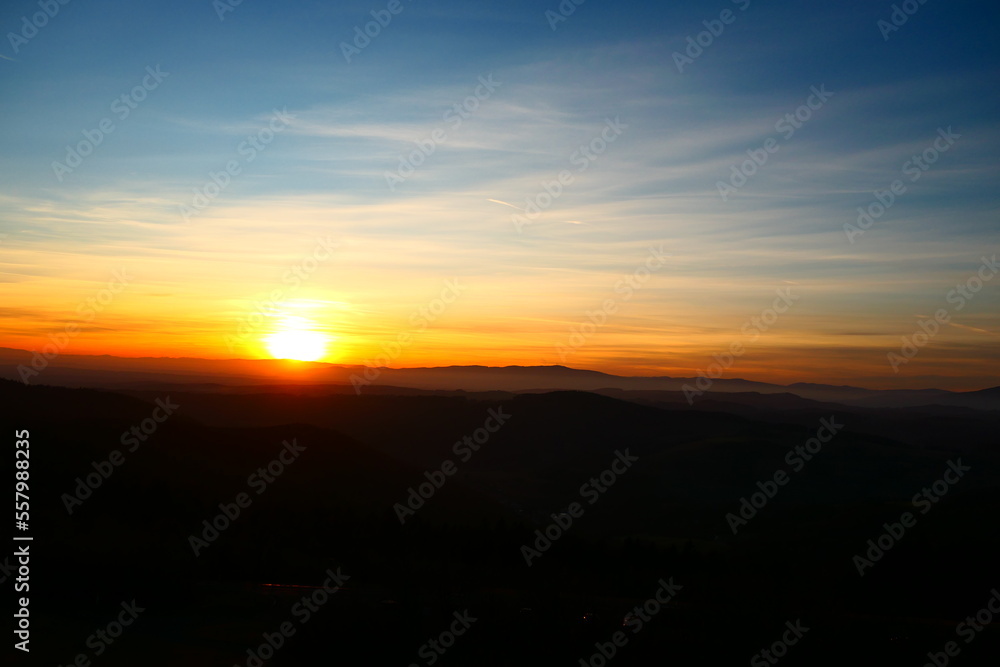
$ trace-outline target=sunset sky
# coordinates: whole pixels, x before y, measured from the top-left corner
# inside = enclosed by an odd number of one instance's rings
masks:
[[[0,346],[36,350],[77,322],[62,352],[130,356],[267,357],[271,334],[293,332],[288,341],[324,343],[323,361],[366,364],[408,334],[389,366],[555,364],[633,375],[696,375],[736,341],[747,349],[723,375],[769,381],[975,389],[998,384],[1000,369],[1000,279],[988,261],[1000,251],[998,8],[984,3],[928,1],[891,32],[891,2],[585,2],[564,18],[558,1],[492,3],[424,0],[319,2],[68,2],[38,30],[24,29],[40,5],[14,0],[0,10],[0,112]],[[895,375],[886,358],[940,309],[949,319]],[[860,234],[844,231],[899,178],[893,203]],[[774,306],[780,289],[793,303],[755,338],[744,325]],[[767,159],[723,198],[719,189],[750,156]],[[982,289],[966,297],[948,293],[978,275]],[[355,36],[379,16],[386,24],[366,43]],[[924,152],[934,160],[924,170],[910,161]]]

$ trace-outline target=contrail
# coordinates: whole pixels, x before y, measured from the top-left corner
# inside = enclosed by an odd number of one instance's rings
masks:
[[[509,203],[500,200],[492,199],[487,199],[487,201],[488,201],[500,204],[514,208],[521,211],[525,210],[521,208]]]
[[[949,325],[954,327],[968,330],[980,333],[991,335],[997,335],[990,331],[979,328],[974,327],[960,324],[952,322],[948,322]]]

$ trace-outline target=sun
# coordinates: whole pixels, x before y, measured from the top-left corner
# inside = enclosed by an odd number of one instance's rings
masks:
[[[326,354],[328,337],[321,332],[312,330],[309,321],[299,317],[288,317],[283,320],[280,330],[267,336],[264,340],[270,354],[276,359],[289,359],[303,361],[316,361],[322,359]]]
[[[267,349],[274,358],[304,361],[315,361],[321,359],[326,353],[326,337],[319,332],[301,331],[283,331],[271,335],[266,338]]]

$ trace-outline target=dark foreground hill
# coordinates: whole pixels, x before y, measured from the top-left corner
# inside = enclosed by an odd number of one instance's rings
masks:
[[[431,664],[421,647],[440,636],[459,611],[478,618],[435,665],[577,665],[624,632],[614,665],[744,663],[782,637],[786,622],[801,621],[809,630],[781,664],[918,664],[956,638],[956,624],[985,606],[998,582],[1000,458],[996,449],[998,420],[989,412],[880,410],[777,398],[767,407],[734,396],[727,404],[681,408],[660,396],[621,398],[581,392],[455,396],[362,395],[273,389],[264,393],[192,392],[122,394],[0,382],[5,427],[31,433],[33,610],[39,654],[65,665],[81,652],[102,664],[240,665],[286,621],[295,631],[263,665]],[[136,624],[98,657],[87,639],[134,597],[145,610]],[[655,595],[662,580],[682,586],[672,601],[639,627],[625,615]],[[351,578],[305,621],[299,602],[338,569]],[[962,664],[986,664],[1000,643],[995,625],[962,649]],[[912,526],[900,525],[903,512],[913,515]],[[235,514],[241,492],[250,501]],[[865,555],[881,537],[884,548]],[[422,485],[428,499],[411,496]]]

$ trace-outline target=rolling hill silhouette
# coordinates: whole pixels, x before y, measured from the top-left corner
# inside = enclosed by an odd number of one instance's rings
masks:
[[[315,585],[326,568],[341,567],[353,577],[328,614],[310,624],[281,658],[288,665],[317,656],[332,642],[343,642],[346,657],[405,661],[454,609],[470,607],[482,614],[484,641],[454,654],[457,663],[508,664],[527,654],[539,665],[571,644],[585,651],[620,626],[625,612],[651,595],[659,578],[673,577],[686,587],[660,628],[637,641],[621,664],[646,664],[669,645],[676,656],[737,658],[772,627],[801,615],[822,629],[800,655],[812,664],[832,664],[862,649],[875,661],[919,655],[928,637],[944,641],[972,600],[967,591],[989,590],[999,531],[987,518],[1000,508],[996,413],[965,408],[878,408],[815,401],[788,393],[712,392],[690,406],[674,391],[489,392],[390,390],[357,396],[343,386],[233,386],[216,383],[118,391],[64,388],[0,381],[0,398],[21,427],[33,432],[35,521],[45,529],[43,596],[59,611],[39,613],[39,627],[80,627],[122,599],[140,595],[149,602],[151,627],[173,627],[170,639],[138,628],[109,664],[161,649],[179,660],[208,655],[231,665],[254,639],[287,617],[286,590],[264,584]],[[957,458],[972,470],[862,578],[851,560],[892,521]],[[189,539],[248,486],[248,475],[275,458],[287,440],[307,448],[196,557]],[[122,433],[149,417],[160,399],[180,407],[69,515],[64,497],[116,449],[123,450]],[[575,501],[586,510],[529,568],[521,551]],[[791,480],[734,534],[727,518],[781,469]],[[402,524],[396,507],[450,459],[458,469]],[[815,435],[823,419],[844,426],[800,471],[793,470],[785,457]],[[625,449],[637,461],[590,504],[580,486],[601,475]],[[482,427],[492,409],[511,416],[465,461],[456,456],[454,444]],[[717,647],[705,630],[713,619],[727,619],[727,645]],[[55,643],[45,649],[63,661],[80,647]],[[224,632],[212,618],[227,618]]]

